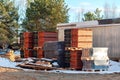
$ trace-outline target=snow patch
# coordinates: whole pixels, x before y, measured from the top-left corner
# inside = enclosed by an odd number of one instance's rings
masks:
[[[4,67],[15,68],[19,68],[15,66],[18,64],[18,63],[10,61],[9,59],[0,57],[0,66]]]
[[[95,73],[104,74],[108,74],[116,72],[120,73],[120,62],[117,62],[110,60],[110,65],[108,69],[108,71],[102,71],[94,72],[82,71],[68,70],[52,70],[47,72],[63,73],[75,74],[79,74],[77,73],[82,74]],[[0,66],[4,67],[15,68],[20,68],[15,66],[21,63],[19,63],[10,61],[9,59],[0,57]],[[28,58],[29,61],[32,61],[30,60],[32,59]],[[31,71],[28,69],[28,70],[26,69],[27,71]],[[55,62],[54,65],[57,65]]]

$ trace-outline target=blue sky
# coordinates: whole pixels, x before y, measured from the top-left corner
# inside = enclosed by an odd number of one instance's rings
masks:
[[[76,22],[76,18],[78,13],[79,11],[79,13],[83,11],[84,13],[88,11],[95,11],[96,8],[98,8],[102,10],[103,12],[104,10],[105,3],[107,3],[110,7],[111,9],[113,5],[116,7],[116,12],[119,14],[116,14],[117,17],[120,16],[120,0],[65,0],[66,3],[70,9],[69,12],[70,17],[70,21],[68,22]]]

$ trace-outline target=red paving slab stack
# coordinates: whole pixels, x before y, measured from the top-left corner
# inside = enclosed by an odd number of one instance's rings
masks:
[[[49,38],[47,37],[52,38],[56,38],[58,36],[56,32],[38,32],[38,37],[42,38],[40,37]]]
[[[70,51],[70,68],[77,70],[82,70],[83,65],[81,59],[82,51],[80,50],[76,50],[78,51]]]
[[[57,41],[58,39],[57,33],[55,32],[38,32],[38,45],[39,47],[43,47],[44,43],[47,41]]]
[[[75,47],[86,48],[91,48],[92,46],[92,30],[90,29],[84,28],[86,29],[81,28],[83,29],[72,29],[71,32],[71,40],[72,38],[71,43],[71,47]]]
[[[33,32],[33,43],[34,47],[38,47],[38,32]]]
[[[43,50],[44,49],[42,49],[45,42],[50,41],[57,41],[58,39],[57,33],[55,32],[34,32],[34,46],[37,50],[37,57],[39,58],[43,58],[44,57]]]
[[[33,34],[30,32],[25,32],[20,34],[20,38],[21,50],[20,49],[21,53],[21,57],[24,58],[32,57],[32,53],[33,45]]]
[[[80,67],[82,63],[81,58],[80,56],[78,60],[78,57],[76,57],[81,55],[78,55],[79,51],[71,51],[71,50],[75,49],[90,48],[92,47],[92,29],[84,28],[78,28],[76,29],[66,29],[64,32],[64,36],[65,34],[64,38],[65,44],[66,46],[64,47],[71,47],[70,53],[70,57],[71,55],[70,60],[70,67],[73,68],[78,69],[82,69]],[[73,49],[72,48],[73,46]],[[82,52],[81,53],[82,55]],[[73,59],[74,58],[76,59]]]
[[[23,44],[23,48],[28,49],[32,49],[33,47],[33,34],[30,32],[24,32],[23,34],[24,40]]]
[[[37,49],[33,49],[32,57],[41,58],[45,57],[44,56],[43,51],[44,50],[39,48]]]
[[[43,58],[44,57],[43,50],[44,49],[38,49],[37,52],[37,57],[39,58]]]
[[[86,69],[84,70],[91,68],[92,66],[92,60],[90,60],[90,49],[87,48],[92,48],[92,40],[93,42],[92,37],[93,33],[92,35],[92,29],[84,28],[80,29],[82,28],[79,29],[72,29],[71,34],[72,39],[71,42],[71,46],[74,47],[83,49],[82,51],[81,49],[81,56],[83,57],[80,57],[80,60],[77,60],[77,58],[75,63],[75,60],[73,64],[77,66],[78,65],[79,67],[81,62],[82,63],[82,67],[84,67],[80,69]],[[84,49],[85,47],[87,49]],[[76,63],[78,63],[79,61],[79,64]]]
[[[21,44],[21,54],[23,57],[31,57],[43,58],[44,57],[43,50],[44,49],[42,49],[45,42],[48,41],[57,41],[58,39],[58,37],[57,32],[23,32],[25,33],[21,33],[20,37],[22,38],[20,38]],[[24,56],[23,56],[23,52],[24,52]]]
[[[32,57],[33,50],[31,49],[24,49],[24,58]]]

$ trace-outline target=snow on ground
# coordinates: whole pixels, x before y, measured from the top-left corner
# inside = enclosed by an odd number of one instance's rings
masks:
[[[108,71],[115,72],[120,72],[120,62],[110,61],[110,68],[109,66]]]
[[[18,63],[10,61],[9,59],[0,57],[0,66],[4,67],[17,68],[19,68],[15,66],[18,64]]]
[[[109,73],[120,72],[120,62],[117,62],[110,60],[110,65],[108,69],[108,71],[100,71],[96,72],[92,71],[94,72],[90,71],[82,71],[68,70],[53,70],[48,72],[62,73],[70,73],[75,74],[82,73],[80,74],[85,73],[93,73],[106,74],[108,73],[109,75]]]
[[[108,71],[103,71],[93,72],[81,71],[67,70],[52,70],[47,72],[63,73],[70,73],[74,74],[81,73],[96,73],[105,74],[109,73],[120,72],[120,62],[111,61],[110,59],[110,65],[108,69]],[[16,68],[20,68],[15,66],[18,64],[20,63],[13,62],[12,63],[9,59],[0,57],[0,66],[5,67]]]

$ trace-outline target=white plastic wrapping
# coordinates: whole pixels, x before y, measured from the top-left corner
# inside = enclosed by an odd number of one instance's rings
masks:
[[[108,65],[109,63],[108,52],[108,48],[93,48],[93,56],[92,56],[94,60],[94,64],[97,65]]]

